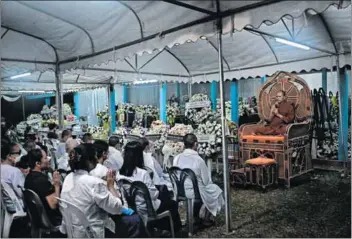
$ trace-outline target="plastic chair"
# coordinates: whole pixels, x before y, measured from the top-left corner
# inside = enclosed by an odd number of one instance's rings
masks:
[[[186,201],[186,199],[183,185],[180,184],[180,178],[183,170],[178,167],[174,166],[170,168],[169,167],[168,172],[169,176],[174,189],[176,192],[175,198],[177,202],[184,201]]]
[[[130,191],[132,186],[132,181],[131,181],[127,179],[121,179],[117,181],[117,186],[119,187],[120,193],[121,193],[123,198],[126,199],[129,208],[136,210],[136,206],[131,194],[130,195]]]
[[[144,168],[149,174],[152,180],[153,180],[154,174],[153,170],[150,168],[146,166],[144,166]]]
[[[151,236],[147,226],[149,222],[158,220],[164,218],[168,217],[170,221],[170,223],[171,235],[173,239],[175,236],[173,221],[171,214],[172,213],[168,210],[159,214],[158,215],[154,209],[150,195],[147,187],[144,183],[139,181],[136,181],[132,183],[131,187],[130,192],[135,202],[137,194],[143,198],[146,205],[147,213],[147,215],[141,213],[137,211],[140,215],[144,223],[148,236]]]
[[[187,203],[187,217],[189,228],[189,235],[192,236],[194,231],[193,224],[194,214],[193,216],[194,204],[196,202],[201,203],[202,201],[199,190],[197,178],[195,174],[191,169],[185,168],[186,169],[182,169],[179,186],[181,191],[184,195],[177,196],[180,198],[185,198]],[[184,185],[188,178],[191,182],[193,187],[194,197],[195,198],[189,198],[187,197],[185,192]]]
[[[22,206],[14,191],[13,190],[7,183],[1,182],[1,189],[3,190],[1,200],[1,214],[3,219],[2,222],[2,230],[1,232],[2,238],[9,238],[11,226],[13,221],[17,219],[22,218],[26,216],[26,214],[23,210]]]
[[[59,226],[53,226],[41,201],[38,195],[33,191],[29,189],[25,189],[23,192],[25,207],[30,219],[31,223],[31,234],[32,238],[41,238],[42,234],[45,233],[55,232],[59,230]]]
[[[74,229],[75,226],[73,225],[72,216],[73,215],[77,217],[80,223],[84,228],[85,229],[85,233],[84,237],[91,238],[97,238],[97,237],[88,220],[83,212],[75,205],[63,199],[57,198],[56,196],[56,198],[59,202],[59,204],[60,210],[63,216],[63,219],[65,223],[66,231],[69,239],[70,238],[77,238],[77,236],[75,236]],[[79,235],[80,237],[82,236],[83,238],[83,235]]]

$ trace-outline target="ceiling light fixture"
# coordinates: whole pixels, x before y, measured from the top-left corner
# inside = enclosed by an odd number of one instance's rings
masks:
[[[31,72],[26,72],[28,73],[18,74],[20,75],[11,76],[10,79],[14,79],[23,77],[31,75]]]
[[[288,45],[302,49],[306,50],[310,50],[311,48],[307,46],[297,43],[283,39],[279,38],[275,38],[276,42],[278,42]]]
[[[37,90],[22,90],[18,91],[18,93],[45,93],[45,91]]]
[[[155,79],[153,80],[146,80],[134,81],[133,84],[137,85],[135,84],[140,84],[155,83],[159,81]]]

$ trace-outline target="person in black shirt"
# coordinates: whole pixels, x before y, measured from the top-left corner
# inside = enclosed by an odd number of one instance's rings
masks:
[[[43,150],[39,149],[33,149],[28,154],[28,164],[30,168],[30,172],[25,179],[24,187],[27,189],[30,189],[37,193],[42,202],[51,222],[55,226],[61,225],[62,218],[61,214],[58,208],[58,202],[56,198],[60,196],[60,185],[61,187],[60,175],[57,171],[53,173],[53,177],[52,184],[49,180],[48,176],[43,173],[49,166],[49,162],[47,158],[46,154]]]

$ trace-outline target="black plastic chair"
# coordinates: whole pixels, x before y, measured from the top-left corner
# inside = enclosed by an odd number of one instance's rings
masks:
[[[137,208],[137,212],[140,216],[142,219],[148,235],[149,236],[151,237],[151,234],[148,229],[148,223],[154,221],[167,217],[169,218],[170,222],[171,235],[173,239],[175,237],[174,226],[172,216],[170,211],[168,210],[158,214],[157,213],[154,209],[150,195],[147,187],[144,183],[139,181],[134,181],[131,186],[130,193],[132,196],[135,202],[136,202],[136,197],[139,196],[143,199],[146,205],[146,211],[147,209],[146,215],[144,210],[138,211],[141,209]]]
[[[120,192],[125,200],[126,200],[129,208],[136,210],[136,206],[131,194],[130,195],[130,191],[132,186],[132,181],[131,181],[127,179],[121,179],[117,181],[117,185],[119,188]]]
[[[144,166],[144,169],[147,171],[153,181],[154,175],[154,173],[152,169],[146,166]]]
[[[178,202],[182,201],[186,201],[185,192],[184,193],[184,188],[180,183],[180,178],[183,170],[178,167],[174,166],[170,168],[169,167],[168,172],[169,176],[173,187],[176,192],[175,199]]]
[[[29,189],[25,189],[23,192],[24,202],[27,213],[29,216],[31,224],[31,234],[32,238],[41,238],[43,233],[57,232],[59,230],[59,226],[56,227],[52,225],[45,209],[38,195],[33,191]]]
[[[177,196],[180,198],[184,198],[187,203],[187,219],[189,227],[189,235],[192,236],[194,228],[193,229],[194,209],[194,203],[202,203],[202,201],[199,190],[197,178],[195,174],[191,169],[187,168],[183,169],[182,170],[181,176],[180,178],[179,187],[181,191],[184,195]],[[188,178],[191,182],[193,187],[194,197],[195,198],[187,198],[185,191],[184,184]]]

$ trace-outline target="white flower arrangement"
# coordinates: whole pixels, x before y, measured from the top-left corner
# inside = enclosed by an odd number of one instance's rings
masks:
[[[145,128],[138,126],[137,126],[131,130],[130,134],[135,135],[142,137],[145,135]]]
[[[72,110],[69,104],[65,103],[63,105],[63,115],[65,116],[72,115]]]
[[[189,133],[193,133],[193,129],[191,125],[177,124],[169,130],[168,134],[172,135],[176,135],[183,136]]]
[[[205,94],[195,94],[191,97],[190,102],[192,102],[207,101],[209,101],[209,97]]]
[[[209,121],[204,124],[200,124],[197,129],[196,134],[210,135],[214,135],[215,136],[214,140],[207,142],[199,143],[198,146],[198,153],[201,155],[205,155],[206,157],[210,157],[216,153],[220,153],[222,140],[221,137],[221,124],[219,124],[215,121],[213,122],[209,122]]]
[[[42,119],[42,116],[39,114],[32,114],[28,116],[27,119],[28,120]]]
[[[148,130],[147,135],[150,134],[148,135],[157,134],[165,134],[167,132],[168,126],[161,121],[159,120],[155,121],[153,121],[150,128]]]

